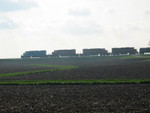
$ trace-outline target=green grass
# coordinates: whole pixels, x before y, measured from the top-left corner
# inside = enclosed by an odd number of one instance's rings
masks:
[[[142,61],[148,61],[149,63],[150,59],[146,59]]]
[[[29,80],[25,81],[16,81],[18,80],[14,81],[0,81],[0,85],[14,85],[12,84],[17,85],[33,85],[48,84],[58,84],[62,85],[65,84],[63,85],[68,84],[131,84],[131,83],[135,84],[146,83],[150,83],[150,79],[128,79],[122,80],[124,79],[120,80],[122,79],[119,80],[116,79],[112,80],[47,80],[33,81]]]
[[[50,65],[36,64],[32,64],[32,65],[46,67],[51,67],[52,68],[53,67],[55,69],[50,69],[40,70],[25,72],[20,72],[12,73],[0,74],[0,77],[7,77],[20,75],[33,74],[47,72],[57,71],[66,70],[77,68],[77,66],[69,66],[55,65]]]

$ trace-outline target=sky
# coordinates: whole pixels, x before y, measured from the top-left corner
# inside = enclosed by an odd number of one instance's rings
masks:
[[[110,52],[112,47],[135,47],[137,50],[141,47],[147,47],[150,40],[150,0],[0,0],[0,58],[19,58],[25,51],[32,50],[47,50],[47,53],[50,54],[55,50],[64,49],[76,49],[78,53],[82,53],[82,49],[87,48],[104,48]]]

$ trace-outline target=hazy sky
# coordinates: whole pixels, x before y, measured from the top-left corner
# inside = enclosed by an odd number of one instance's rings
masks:
[[[77,49],[78,53],[82,52],[82,48],[105,48],[110,51],[112,47],[134,47],[138,49],[141,47],[147,47],[150,40],[150,0],[0,0],[0,58],[16,58],[20,57],[23,52],[27,50],[47,50],[48,53],[50,53],[54,50],[61,49]]]

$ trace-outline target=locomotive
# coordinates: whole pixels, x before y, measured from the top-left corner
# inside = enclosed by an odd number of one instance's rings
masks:
[[[20,57],[23,58],[31,58],[38,57],[36,58],[46,57],[47,55],[46,54],[46,50],[43,50],[39,51],[25,51],[25,53],[22,53],[24,54]]]

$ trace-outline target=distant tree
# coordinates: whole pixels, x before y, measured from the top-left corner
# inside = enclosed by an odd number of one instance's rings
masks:
[[[148,46],[150,46],[150,42],[149,40]]]

